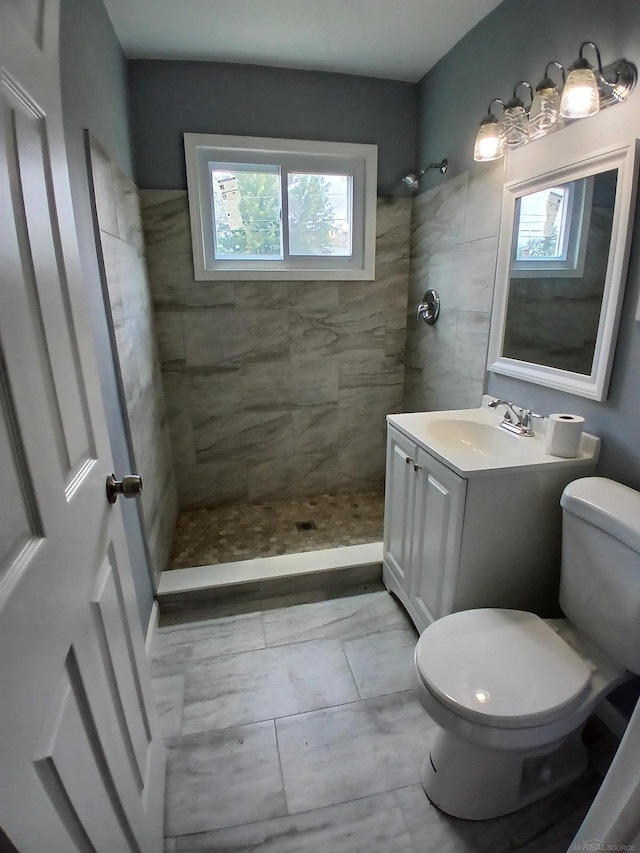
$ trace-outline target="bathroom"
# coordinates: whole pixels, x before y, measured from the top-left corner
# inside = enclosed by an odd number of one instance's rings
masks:
[[[517,79],[537,81],[551,58],[569,65],[582,41],[594,38],[606,62],[622,57],[639,62],[640,13],[632,0],[601,4],[585,0],[555,4],[548,0],[505,0],[447,53],[418,83],[247,65],[138,59],[125,60],[101,0],[64,0],[62,7],[62,93],[70,171],[84,271],[89,288],[110,432],[118,472],[130,471],[135,457],[147,482],[143,504],[122,509],[134,565],[153,564],[153,584],[143,571],[134,577],[143,626],[155,618],[154,587],[168,556],[177,509],[209,502],[213,491],[225,500],[266,500],[283,494],[275,488],[304,487],[303,495],[345,488],[355,492],[382,487],[386,413],[478,407],[483,391],[544,413],[566,411],[585,416],[588,430],[603,440],[598,474],[640,489],[640,328],[635,318],[640,286],[640,255],[633,239],[609,393],[600,403],[485,371],[504,175],[502,162],[474,165],[471,152],[477,127],[491,97],[508,98]],[[189,222],[180,135],[185,131],[376,143],[379,147],[377,277],[374,283],[243,282],[236,285],[195,282],[190,271]],[[92,189],[99,188],[100,174],[122,175],[123,199],[133,178],[140,195],[150,290],[128,305],[111,330],[104,316],[101,268],[96,256],[86,151],[93,151]],[[355,658],[375,637],[395,636],[400,654],[411,656],[412,635],[403,621],[366,592],[358,597],[372,609],[348,611],[347,599],[324,606],[319,621],[360,620],[358,629],[342,638]],[[283,612],[281,588],[258,621],[250,610],[219,615],[224,648],[243,654],[265,646],[263,630],[275,644],[293,642],[297,629]],[[413,849],[407,826],[418,808],[417,793],[400,773],[388,789],[350,788],[350,799],[398,823],[394,849]],[[426,275],[443,300],[442,320],[431,330],[415,321],[415,307],[423,297]],[[190,849],[174,839],[197,832],[225,830],[198,817],[194,825],[175,817],[165,849]],[[400,183],[402,174],[447,157],[449,172],[428,171],[415,197]],[[168,693],[179,694],[185,677],[171,659],[155,669]],[[325,663],[313,656],[299,667],[324,667],[337,656],[337,635],[318,630]],[[496,828],[534,849],[543,811],[528,831],[516,822]],[[243,364],[244,402],[234,375],[239,365],[218,352],[232,330],[236,356],[251,353]],[[290,438],[306,415],[315,427],[292,455]],[[385,727],[388,715],[410,713],[397,697],[380,711],[375,725]],[[260,810],[262,820],[283,820],[281,800]],[[242,438],[223,421],[231,406],[245,427]],[[124,395],[132,436],[122,431],[117,408]],[[112,336],[119,346],[120,377],[111,368]],[[360,691],[359,697],[403,694],[383,687]],[[252,720],[258,759],[266,761],[266,748]],[[130,242],[140,260],[140,223],[134,224]],[[346,688],[330,705],[347,704],[359,696]],[[338,809],[317,782],[318,805]],[[292,723],[287,739],[290,752],[302,747]],[[559,824],[567,802],[559,800],[549,812]],[[339,347],[331,325],[347,325]],[[189,372],[185,352],[200,351]],[[97,210],[100,231],[115,235]],[[298,378],[300,395],[292,404],[292,380]],[[177,771],[189,760],[174,750]],[[638,89],[628,107],[637,113]],[[462,850],[464,830],[455,830]],[[390,790],[404,792],[393,801]]]

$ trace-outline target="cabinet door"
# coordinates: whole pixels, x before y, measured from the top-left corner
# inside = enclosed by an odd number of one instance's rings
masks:
[[[448,612],[456,582],[461,540],[464,505],[467,482],[421,449],[418,452],[418,470],[415,474],[416,484],[410,599],[421,620],[427,625]]]
[[[388,431],[386,469],[383,556],[385,564],[405,591],[409,594],[409,575],[411,555],[411,528],[413,521],[415,486],[416,480],[414,469],[417,453],[416,446],[399,432],[390,427]]]

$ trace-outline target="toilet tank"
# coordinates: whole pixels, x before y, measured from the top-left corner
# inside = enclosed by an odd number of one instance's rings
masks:
[[[560,604],[565,614],[577,629],[594,643],[616,663],[640,675],[640,492],[605,478],[590,477],[574,481],[565,488],[561,500],[563,511],[562,556],[560,591]]]

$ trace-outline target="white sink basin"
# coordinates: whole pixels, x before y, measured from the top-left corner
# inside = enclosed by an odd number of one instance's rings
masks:
[[[521,437],[501,429],[499,425],[492,425],[472,420],[443,418],[430,422],[427,426],[427,432],[438,441],[451,445],[453,449],[464,450],[486,456],[496,456],[509,457],[527,455],[527,442],[533,439],[526,437]]]
[[[481,407],[473,409],[407,413],[387,416],[388,422],[404,433],[434,457],[462,476],[474,476],[489,472],[525,470],[540,466],[547,467],[561,467],[569,465],[593,466],[598,459],[600,439],[584,432],[577,459],[565,459],[547,454],[544,432],[547,423],[536,421],[534,436],[519,436],[501,428],[502,413],[488,407],[491,397],[485,396]]]

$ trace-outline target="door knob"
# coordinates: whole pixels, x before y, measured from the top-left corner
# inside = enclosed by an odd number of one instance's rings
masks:
[[[108,502],[111,504],[115,503],[120,494],[125,498],[132,498],[142,494],[143,488],[143,484],[142,477],[138,475],[126,475],[121,480],[117,480],[114,474],[110,474],[106,480],[106,489]]]

